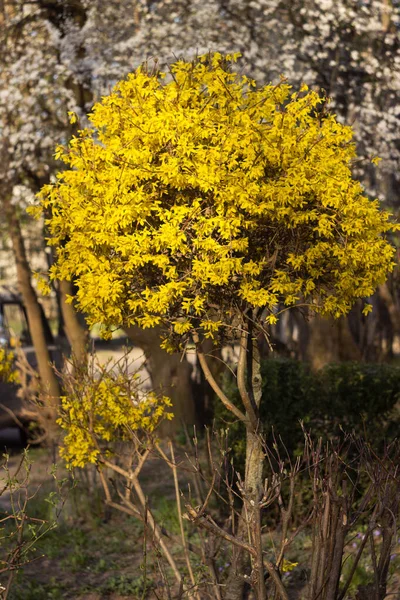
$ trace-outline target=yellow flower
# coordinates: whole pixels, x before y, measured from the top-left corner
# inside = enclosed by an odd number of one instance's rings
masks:
[[[14,360],[15,358],[14,353],[4,348],[0,348],[0,381],[11,383],[19,383],[19,376],[18,371],[14,367]]]
[[[285,81],[256,89],[253,82],[232,70],[239,55],[225,56],[215,53],[190,62],[179,61],[171,66],[172,80],[140,67],[95,106],[89,118],[92,127],[79,131],[66,148],[58,147],[55,155],[67,165],[54,185],[45,185],[38,198],[46,211],[49,243],[57,247],[57,260],[51,271],[51,278],[73,280],[77,287],[76,305],[87,317],[89,324],[102,323],[105,336],[112,325],[170,326],[170,338],[190,335],[191,328],[201,326],[208,337],[215,337],[233,310],[260,307],[269,310],[269,322],[275,322],[274,309],[279,302],[288,307],[304,301],[319,312],[337,317],[348,312],[358,298],[368,297],[394,267],[394,250],[384,237],[398,227],[390,222],[390,215],[364,195],[361,185],[352,178],[351,169],[355,153],[352,129],[338,122],[335,117],[319,110],[327,99],[303,85],[297,94]]]
[[[87,374],[70,386],[61,400],[60,416],[57,423],[67,432],[61,452],[69,467],[83,467],[88,463],[97,463],[103,451],[107,451],[107,443],[127,439],[132,431],[152,433],[163,418],[170,419],[174,416],[167,409],[172,406],[170,399],[166,397],[157,398],[152,392],[143,398],[139,398],[137,390],[137,382],[135,377],[129,379],[120,373],[116,374],[111,371],[102,373],[100,378],[92,378]]]
[[[287,572],[291,572],[294,568],[298,566],[298,562],[292,562],[284,558],[281,566],[281,570],[283,573]]]

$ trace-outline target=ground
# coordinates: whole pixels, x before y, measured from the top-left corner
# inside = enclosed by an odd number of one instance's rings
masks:
[[[135,598],[142,596],[144,586],[143,553],[143,525],[133,517],[106,510],[99,484],[94,468],[88,473],[77,470],[73,477],[62,468],[56,473],[59,480],[67,476],[68,480],[63,486],[66,500],[59,517],[57,528],[43,536],[36,544],[35,557],[44,556],[27,564],[16,579],[9,597],[13,600],[37,600],[69,598],[80,598],[89,600]],[[52,473],[52,456],[47,450],[31,450],[32,468],[29,485],[30,493],[35,495],[30,504],[29,516],[53,521],[58,509],[49,502],[49,494],[56,489]],[[173,505],[174,491],[169,482],[162,479],[166,469],[158,468],[156,478],[153,473],[143,474],[148,480],[148,491],[152,496],[159,519],[174,529],[178,526],[174,522]],[[0,498],[2,510],[10,510],[10,494],[5,494]],[[10,458],[10,470],[15,469],[20,457],[16,454]]]
[[[31,560],[15,577],[8,600],[138,600],[164,598],[162,580],[156,567],[156,559],[149,544],[144,557],[143,525],[133,517],[115,511],[106,509],[96,470],[76,471],[74,480],[60,463],[56,476],[59,481],[66,479],[62,486],[62,492],[65,502],[58,516],[57,528],[45,534],[35,545],[36,550],[31,554]],[[57,517],[59,504],[56,496],[50,494],[58,489],[55,483],[52,452],[43,448],[30,450],[32,463],[29,486],[29,493],[34,495],[29,504],[28,514],[32,517],[43,519],[50,523]],[[179,523],[174,503],[175,498],[172,478],[169,469],[158,459],[154,458],[147,463],[143,475],[143,484],[159,522],[174,534],[179,535]],[[292,573],[283,575],[290,583],[290,594],[291,600],[301,597],[307,578],[307,556],[311,541],[309,532],[303,532],[298,537],[289,558],[299,564]],[[389,599],[400,597],[400,589],[398,569],[400,561],[394,557]],[[272,550],[277,541],[278,532],[267,528],[264,538],[265,546]],[[10,495],[6,493],[0,497],[0,509],[3,513],[10,510]],[[184,565],[181,547],[171,542],[170,548],[177,561]],[[16,453],[10,457],[11,472],[15,469],[21,457]],[[222,573],[229,565],[226,559],[220,558],[217,569]],[[368,574],[362,567],[357,574],[357,581],[362,583]],[[354,542],[356,547],[363,533],[359,533]],[[194,566],[200,573],[201,561]],[[3,557],[7,542],[2,547]],[[152,590],[155,586],[157,597]]]

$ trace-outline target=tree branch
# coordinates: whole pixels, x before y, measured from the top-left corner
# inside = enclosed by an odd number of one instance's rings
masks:
[[[219,398],[228,410],[247,426],[249,421],[245,414],[232,403],[224,393],[214,378],[208,365],[197,332],[193,332],[193,339],[195,343],[197,355],[206,380],[210,385]]]
[[[257,430],[258,422],[257,416],[250,396],[247,391],[245,374],[247,353],[248,349],[248,342],[249,334],[247,330],[243,329],[240,340],[240,351],[237,370],[237,378],[238,388],[242,402],[245,408],[251,425],[254,430]]]

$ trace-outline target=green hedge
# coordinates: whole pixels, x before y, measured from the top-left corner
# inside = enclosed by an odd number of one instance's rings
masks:
[[[261,418],[271,440],[273,431],[280,437],[291,454],[296,454],[302,446],[303,434],[299,422],[303,421],[306,428],[315,436],[320,436],[326,440],[343,435],[343,431],[366,437],[373,446],[377,447],[383,443],[385,439],[392,439],[399,435],[400,411],[395,406],[400,397],[400,367],[383,364],[346,363],[329,365],[315,374],[304,363],[284,358],[274,358],[262,362],[263,393],[261,407]],[[225,427],[229,423],[230,438],[237,458],[243,459],[244,445],[244,428],[238,422],[234,422],[227,410],[217,400],[215,414],[217,428]],[[240,405],[236,384],[233,375],[225,376],[223,383],[224,391],[236,405]]]

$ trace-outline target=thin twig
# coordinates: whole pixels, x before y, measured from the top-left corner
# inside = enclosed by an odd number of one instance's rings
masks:
[[[247,425],[248,419],[245,414],[232,403],[224,393],[213,376],[206,360],[197,332],[193,332],[193,339],[196,345],[197,355],[205,377],[207,381],[227,409],[231,412],[241,421]]]

